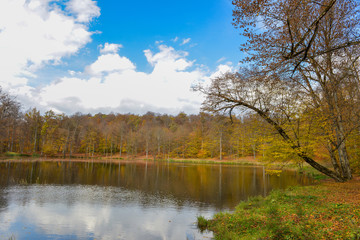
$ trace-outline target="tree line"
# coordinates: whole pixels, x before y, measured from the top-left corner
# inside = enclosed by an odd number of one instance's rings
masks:
[[[65,158],[78,157],[90,158],[95,157],[104,157],[121,159],[142,158],[150,159],[195,158],[231,159],[231,160],[249,157],[267,161],[273,161],[303,165],[302,159],[293,150],[289,144],[284,143],[277,133],[264,119],[253,113],[247,112],[234,116],[230,119],[227,115],[204,113],[189,115],[181,113],[175,116],[150,112],[143,115],[127,114],[103,114],[99,113],[94,115],[77,113],[70,116],[63,114],[56,114],[51,110],[42,114],[35,108],[22,112],[20,103],[7,93],[0,91],[0,153],[14,152],[25,155],[32,155],[44,157],[61,157]],[[304,150],[309,156],[326,163],[330,158],[327,148],[328,144],[327,136],[320,133],[327,123],[321,115],[316,116],[312,113],[304,113],[296,123],[296,127],[288,124],[287,128],[296,128],[299,139],[303,145]],[[348,153],[354,170],[360,170],[360,151],[358,146],[360,141],[360,128],[347,136]]]
[[[214,158],[223,159],[223,157],[234,158],[249,156],[257,157],[262,152],[259,135],[259,131],[257,125],[261,124],[258,119],[251,115],[235,117],[231,123],[227,116],[204,113],[189,115],[182,113],[174,116],[149,112],[141,116],[133,114],[103,114],[99,113],[94,115],[77,113],[73,115],[57,114],[50,110],[42,114],[35,108],[30,109],[24,113],[20,111],[21,105],[13,97],[2,91],[0,95],[0,119],[1,123],[0,136],[0,153],[13,152],[30,155],[72,157],[78,156],[89,157],[103,156],[107,157],[130,158],[141,156],[148,159],[191,158]]]

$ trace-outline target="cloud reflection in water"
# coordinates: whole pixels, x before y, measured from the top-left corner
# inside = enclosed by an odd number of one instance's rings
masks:
[[[194,236],[197,240],[200,235],[197,229],[191,226],[196,216],[201,214],[210,217],[213,213],[210,207],[201,209],[193,203],[189,203],[180,208],[174,199],[164,198],[154,195],[150,196],[139,191],[131,191],[115,187],[81,186],[34,185],[30,186],[17,186],[3,190],[10,203],[8,207],[0,211],[0,218],[6,220],[6,224],[1,223],[0,236],[16,232],[17,239],[35,239],[40,236],[47,238],[55,237],[58,239],[68,235],[78,239],[186,239],[186,235]],[[35,232],[30,232],[32,227]],[[26,230],[18,232],[16,230]]]

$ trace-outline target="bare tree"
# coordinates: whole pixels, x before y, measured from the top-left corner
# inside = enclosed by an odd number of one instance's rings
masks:
[[[0,89],[0,138],[1,140],[0,145],[0,152],[3,152],[5,148],[9,151],[13,150],[12,149],[14,138],[15,127],[17,123],[21,116],[20,109],[20,105],[15,99],[15,98],[4,92]]]

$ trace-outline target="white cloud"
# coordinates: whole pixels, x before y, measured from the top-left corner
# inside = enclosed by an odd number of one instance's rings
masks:
[[[95,113],[100,112],[131,112],[140,114],[150,111],[173,114],[183,111],[190,113],[197,113],[203,99],[199,94],[191,91],[191,87],[195,82],[208,80],[210,75],[204,66],[195,65],[195,61],[188,59],[188,52],[180,51],[163,44],[158,46],[158,50],[154,51],[148,49],[144,51],[145,58],[152,67],[151,72],[143,72],[136,69],[136,65],[128,58],[118,53],[122,44],[106,43],[100,47],[100,56],[81,71],[68,68],[62,76],[54,76],[51,83],[44,83],[33,86],[28,82],[38,80],[36,74],[45,65],[62,64],[62,58],[74,55],[90,41],[92,33],[88,29],[88,23],[95,17],[99,16],[100,12],[95,1],[87,0],[54,1],[50,0],[0,0],[0,47],[0,65],[2,69],[0,77],[0,86],[5,90],[15,95],[25,108],[34,107],[43,110],[52,109],[57,112],[63,112],[70,114],[78,111]],[[185,44],[189,42],[189,37],[181,42]]]
[[[210,79],[215,79],[213,78],[219,77],[224,74],[229,72],[233,72],[234,70],[232,66],[230,65],[224,64],[220,64],[217,68],[217,70],[213,73],[210,75]]]
[[[101,54],[110,53],[116,53],[120,50],[119,49],[123,47],[122,44],[113,44],[105,43],[105,45],[104,46],[100,45],[100,52]]]
[[[148,62],[152,67],[152,72],[144,72],[137,70],[134,63],[128,58],[117,53],[108,53],[100,55],[94,62],[85,67],[84,72],[67,71],[66,76],[61,77],[49,84],[35,89],[25,85],[14,90],[20,101],[30,103],[29,107],[36,107],[43,111],[51,109],[55,111],[70,114],[77,112],[90,113],[94,114],[100,112],[106,113],[113,112],[143,114],[149,111],[171,114],[177,114],[182,111],[189,113],[197,113],[203,100],[203,96],[191,90],[192,86],[198,82],[207,83],[213,78],[228,71],[232,71],[232,67],[224,64],[218,66],[216,72],[212,73],[208,71],[206,66],[200,65],[195,65],[195,61],[188,59],[188,52],[179,51],[170,46],[160,45],[157,51],[145,50],[144,54]]]
[[[130,70],[134,70],[135,66],[129,59],[125,57],[121,57],[117,54],[106,54],[98,57],[98,58],[94,63],[87,67],[85,71],[90,74],[97,75],[106,72],[121,71]]]
[[[177,36],[173,39],[172,40],[173,42],[177,42],[179,39],[179,37]]]
[[[46,64],[56,64],[60,63],[62,58],[76,53],[91,40],[91,35],[86,24],[93,17],[98,16],[99,12],[95,14],[95,2],[91,1],[83,1],[87,7],[82,8],[83,13],[78,12],[76,17],[61,9],[60,2],[48,0],[1,0],[0,3],[0,36],[0,50],[0,66],[7,70],[1,72],[0,84],[4,89],[16,91],[19,88],[31,90],[28,86],[28,77],[36,77],[35,72]],[[74,11],[80,11],[80,5],[78,1],[68,1],[68,7]],[[92,8],[92,11],[87,11],[86,8]]]
[[[67,8],[69,11],[77,16],[76,20],[79,22],[83,22],[85,23],[90,21],[94,18],[100,16],[100,8],[96,5],[96,1],[88,0],[70,0],[67,4]]]
[[[149,50],[144,50],[145,56],[148,62],[153,66],[154,66],[160,63],[162,65],[167,64],[171,68],[176,68],[176,70],[183,70],[187,68],[188,67],[192,66],[193,62],[191,61],[185,60],[188,55],[188,53],[187,52],[177,51],[176,52],[174,48],[164,45],[160,45],[159,48],[160,51],[156,54],[155,55]]]
[[[76,72],[72,70],[68,70],[68,73],[72,76],[73,76],[77,73]]]
[[[182,43],[179,45],[184,45],[190,42],[191,38],[185,38],[187,39],[183,39]]]
[[[216,61],[217,63],[224,62],[222,61],[226,60],[226,57],[222,57]]]
[[[112,111],[119,112],[131,112],[140,114],[150,111],[175,114],[181,111],[196,113],[199,109],[202,99],[200,95],[191,91],[191,85],[200,79],[205,78],[205,72],[200,69],[194,67],[194,62],[187,59],[188,53],[177,51],[173,48],[165,45],[161,45],[156,53],[146,49],[144,53],[148,61],[153,67],[152,73],[146,73],[136,70],[135,66],[128,58],[115,54],[110,54],[102,55],[92,64],[87,67],[85,71],[94,74],[89,79],[72,77],[70,78],[64,77],[59,80],[43,88],[40,95],[41,103],[45,106],[53,106],[59,111],[72,113],[80,110],[84,112],[108,112]]]

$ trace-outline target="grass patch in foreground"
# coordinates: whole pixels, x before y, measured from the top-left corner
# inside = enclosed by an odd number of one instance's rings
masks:
[[[360,210],[358,202],[340,203],[328,198],[328,194],[332,194],[330,190],[322,185],[317,186],[299,187],[295,187],[285,190],[279,190],[273,191],[267,198],[259,197],[254,197],[238,205],[233,213],[217,213],[212,220],[207,220],[202,217],[198,217],[198,226],[201,231],[207,229],[213,231],[216,239],[360,239]]]

